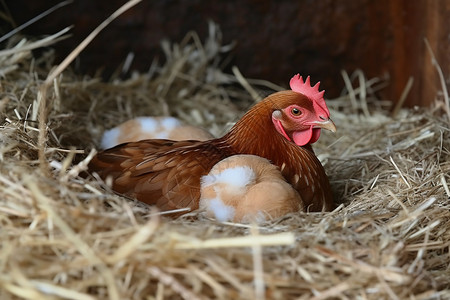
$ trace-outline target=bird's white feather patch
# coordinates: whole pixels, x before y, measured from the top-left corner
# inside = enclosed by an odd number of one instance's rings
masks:
[[[249,184],[255,181],[256,174],[253,169],[248,166],[237,166],[239,167],[230,168],[226,169],[218,175],[219,182],[221,182],[232,185],[238,187],[244,187]]]
[[[238,167],[229,168],[224,170],[218,174],[209,174],[202,177],[201,181],[203,186],[205,187],[215,183],[223,183],[234,187],[241,188],[246,186],[251,183],[255,181],[256,175],[253,169],[248,166],[236,166]]]
[[[215,176],[211,174],[209,174],[201,177],[201,188],[203,188],[211,185],[215,183],[216,181]]]
[[[207,208],[214,213],[216,219],[221,222],[229,221],[233,220],[235,214],[235,210],[234,207],[225,205],[220,198],[214,198],[209,201],[208,200],[209,204]]]
[[[158,126],[158,121],[151,117],[138,117],[140,118],[136,118],[136,119],[139,123],[141,127],[141,130],[145,132],[153,132],[157,130]]]
[[[166,117],[161,119],[161,123],[162,127],[164,127],[165,130],[169,130],[169,131],[181,125],[181,123],[178,119],[171,117]]]
[[[168,139],[169,137],[168,132],[162,131],[163,132],[159,132],[154,135],[154,138],[159,139]]]
[[[113,147],[117,145],[118,143],[118,139],[121,133],[120,128],[116,127],[109,130],[106,130],[103,134],[101,141],[101,148],[104,149],[108,149]]]

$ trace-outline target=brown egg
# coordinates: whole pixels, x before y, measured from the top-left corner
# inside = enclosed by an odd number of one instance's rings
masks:
[[[125,122],[111,129],[104,132],[101,143],[101,149],[107,149],[123,143],[149,139],[192,140],[206,141],[215,137],[207,131],[201,128],[185,124],[179,120],[173,117],[139,117]]]
[[[278,167],[272,164],[266,159],[252,155],[236,155],[225,159],[216,164],[211,170],[209,174],[202,177],[201,186],[200,209],[205,210],[207,216],[216,218],[219,221],[250,222],[253,221],[260,222],[279,217],[288,213],[303,210],[303,203],[301,197],[293,187],[285,181]]]

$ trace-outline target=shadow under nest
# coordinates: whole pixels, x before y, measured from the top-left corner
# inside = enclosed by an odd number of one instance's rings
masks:
[[[172,115],[194,125],[201,125],[219,137],[256,101],[269,93],[283,88],[262,80],[246,79],[235,68],[233,74],[224,73],[222,65],[230,47],[221,43],[220,32],[212,29],[206,41],[200,44],[194,32],[178,44],[163,43],[167,61],[163,64],[154,63],[147,74],[132,73],[128,79],[115,78],[108,82],[78,75],[67,69],[47,94],[46,146],[39,145],[38,109],[40,84],[52,66],[52,50],[37,57],[23,47],[30,41],[11,39],[8,47],[17,49],[9,54],[0,53],[1,86],[0,107],[2,122],[0,129],[0,239],[0,298],[7,299],[53,296],[77,299],[177,299],[246,299],[258,296],[273,299],[324,299],[330,297],[341,299],[363,298],[368,299],[442,299],[450,297],[450,212],[448,183],[450,179],[450,123],[441,94],[432,108],[401,110],[392,117],[390,102],[377,99],[377,92],[387,83],[379,78],[366,79],[360,70],[351,75],[341,97],[327,101],[332,117],[338,128],[337,134],[324,133],[314,147],[328,174],[335,194],[337,209],[330,213],[296,213],[258,225],[219,223],[193,212],[175,220],[161,217],[153,210],[103,189],[102,182],[78,177],[85,167],[85,159],[90,150],[97,147],[103,131],[133,117],[144,115]],[[43,164],[38,155],[43,148],[47,163]]]

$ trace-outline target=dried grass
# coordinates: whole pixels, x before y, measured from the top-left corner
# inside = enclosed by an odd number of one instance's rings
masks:
[[[96,78],[81,77],[66,69],[47,91],[46,144],[39,146],[38,97],[40,86],[53,68],[51,49],[34,58],[29,49],[39,41],[10,39],[7,49],[0,52],[0,112],[2,119],[0,133],[0,299],[7,299],[280,299],[450,299],[450,191],[450,125],[442,99],[429,109],[397,109],[395,118],[389,114],[389,102],[376,99],[376,92],[386,84],[382,79],[366,79],[361,71],[344,75],[346,90],[340,98],[328,102],[338,129],[338,134],[324,133],[315,148],[325,166],[340,206],[332,213],[292,214],[258,226],[215,222],[195,211],[175,220],[167,219],[156,211],[105,190],[99,181],[79,177],[100,138],[103,130],[138,115],[174,115],[192,124],[202,125],[218,136],[254,102],[269,91],[280,88],[264,81],[245,79],[236,68],[233,75],[224,73],[222,67],[230,46],[221,44],[220,32],[211,24],[209,37],[203,44],[195,33],[191,33],[179,44],[163,43],[168,62],[162,65],[155,62],[146,74],[134,74],[127,80],[116,78],[105,84]],[[49,163],[40,169],[39,148]]]

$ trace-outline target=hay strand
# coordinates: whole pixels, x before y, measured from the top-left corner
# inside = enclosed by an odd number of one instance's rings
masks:
[[[60,8],[72,3],[72,0],[68,0],[59,3],[50,8],[33,18],[21,25],[15,28],[1,37],[0,38],[0,43],[8,39],[18,33],[22,30],[38,21],[48,15]]]

